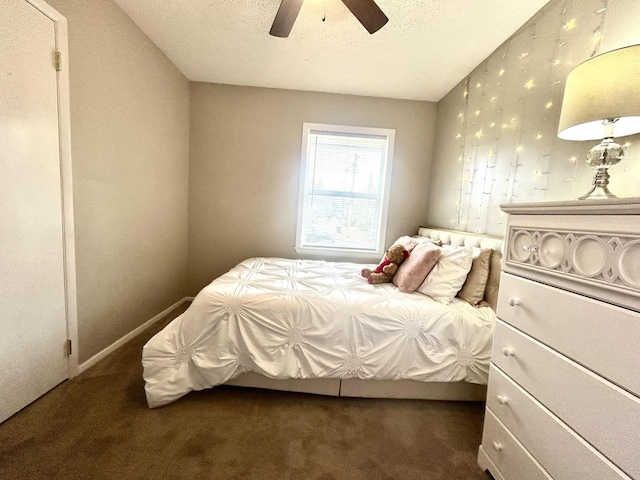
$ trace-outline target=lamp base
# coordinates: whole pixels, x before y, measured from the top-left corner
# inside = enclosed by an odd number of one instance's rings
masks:
[[[589,192],[582,196],[577,199],[579,200],[596,199],[615,198],[619,198],[610,192],[606,186],[602,187],[603,186],[594,186]]]
[[[609,180],[610,176],[607,170],[612,166],[620,162],[624,156],[623,148],[619,144],[615,143],[611,137],[603,138],[601,143],[590,150],[587,156],[587,163],[597,170],[592,183],[593,188],[586,194],[578,198],[580,200],[609,198],[617,198],[617,196],[611,193],[608,188]]]

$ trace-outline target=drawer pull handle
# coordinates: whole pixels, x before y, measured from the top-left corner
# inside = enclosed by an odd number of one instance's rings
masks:
[[[508,403],[508,399],[507,397],[502,395],[498,395],[497,398],[498,403],[502,405],[506,405]]]
[[[515,306],[519,306],[520,304],[520,300],[514,297],[513,297],[508,300],[508,304],[513,307]]]
[[[493,445],[494,450],[496,450],[498,452],[502,451],[503,447],[501,446],[503,445],[498,442],[493,442],[492,447]]]
[[[526,244],[522,246],[522,248],[523,250],[528,252],[535,253],[538,251],[538,247],[534,245],[528,244]]]
[[[511,356],[515,356],[515,353],[513,349],[508,347],[504,347],[502,351],[504,355],[508,357]]]

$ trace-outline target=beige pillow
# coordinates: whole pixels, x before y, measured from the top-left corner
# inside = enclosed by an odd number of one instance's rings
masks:
[[[392,278],[392,283],[398,287],[401,292],[406,293],[412,293],[419,287],[439,260],[442,251],[435,245],[428,243],[422,243],[415,246],[407,259],[401,264],[396,273]]]
[[[485,295],[485,290],[489,275],[490,267],[491,249],[482,249],[474,246],[473,260],[471,268],[463,285],[457,296],[466,301],[472,305],[477,306],[481,303]]]
[[[502,253],[496,250],[492,250],[490,261],[489,275],[484,295],[484,299],[493,309],[495,311],[497,307],[498,296],[498,292],[500,281],[502,258]]]

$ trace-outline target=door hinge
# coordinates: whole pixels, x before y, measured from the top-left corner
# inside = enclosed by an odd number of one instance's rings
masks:
[[[72,354],[72,342],[69,338],[66,342],[66,352],[68,356],[71,356]]]
[[[60,51],[56,51],[55,54],[55,60],[54,58],[55,64],[55,68],[58,72],[62,70],[62,55]]]

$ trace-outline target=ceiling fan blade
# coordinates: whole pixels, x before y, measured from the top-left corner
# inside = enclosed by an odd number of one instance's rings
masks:
[[[282,0],[270,31],[269,33],[273,36],[287,38],[291,30],[301,8],[303,0]]]
[[[373,0],[342,0],[343,2],[352,13],[360,22],[369,33],[373,34],[385,25],[389,19]]]

